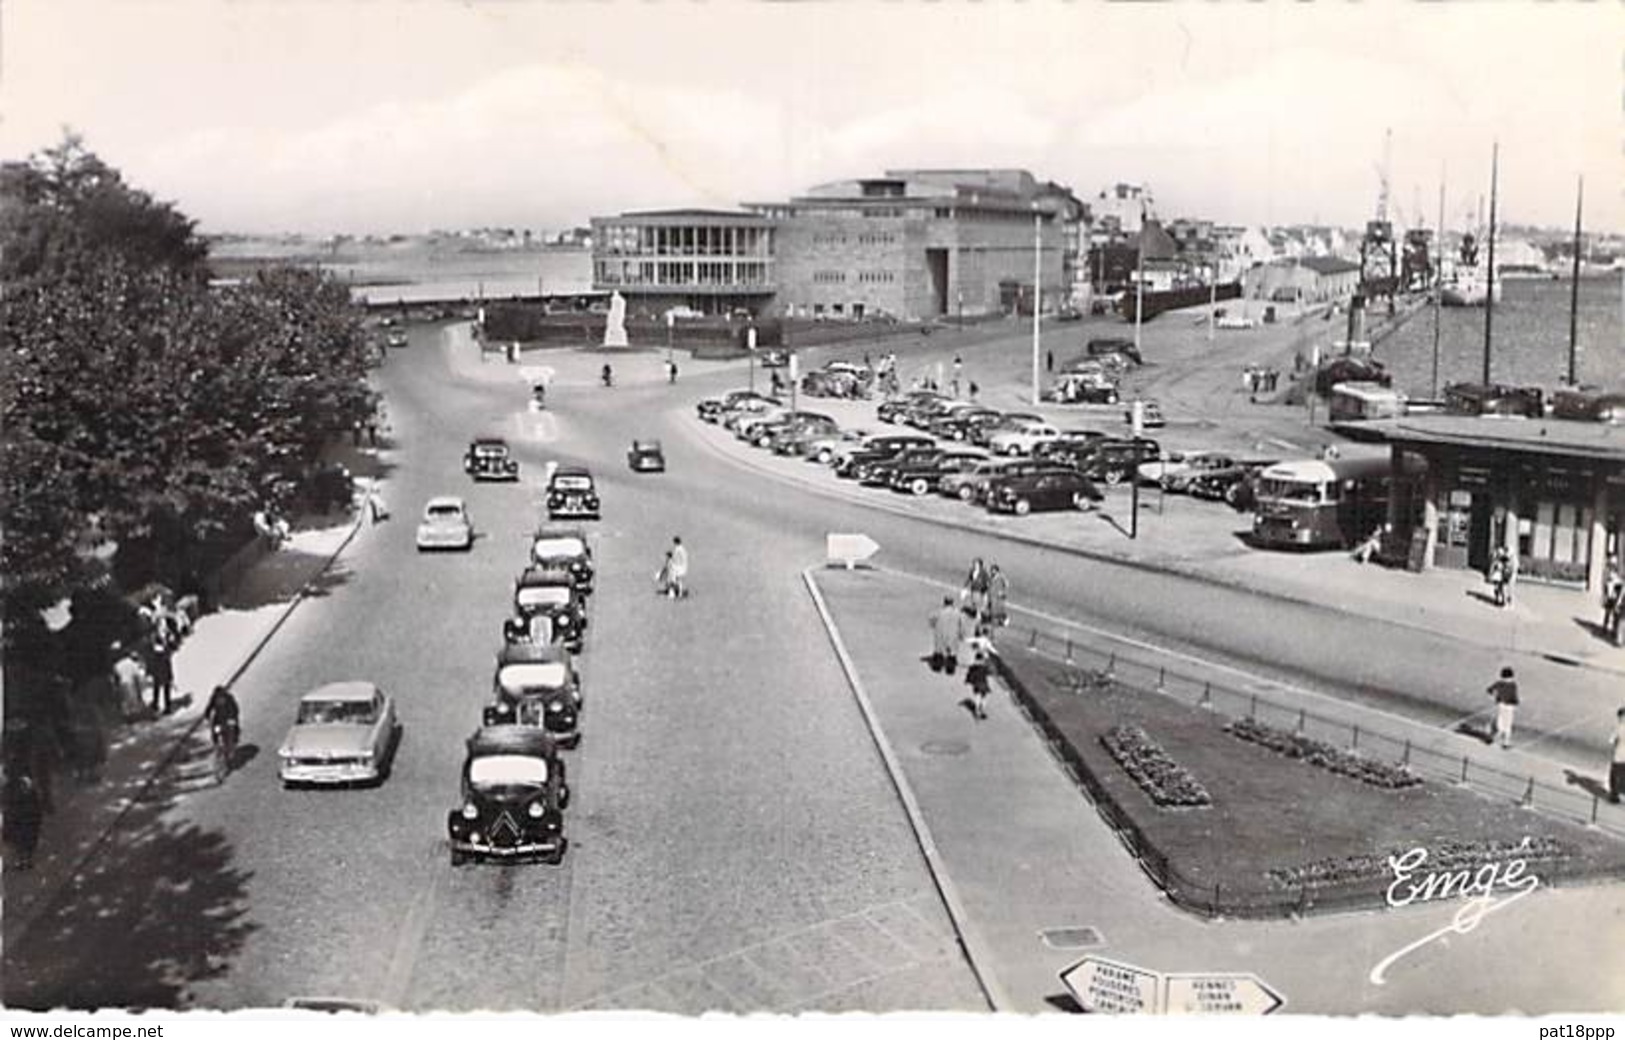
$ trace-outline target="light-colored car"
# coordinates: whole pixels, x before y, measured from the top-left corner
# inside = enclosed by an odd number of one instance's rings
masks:
[[[989,438],[989,448],[995,455],[1029,455],[1039,443],[1056,439],[1059,435],[1058,429],[1048,423],[1028,421],[1012,429],[1000,431]]]
[[[1161,411],[1159,403],[1153,400],[1143,400],[1138,402],[1141,406],[1142,424],[1144,428],[1161,428],[1166,425],[1166,421]],[[1124,411],[1124,421],[1133,424],[1133,411],[1132,403],[1130,407]]]
[[[302,784],[342,784],[379,782],[386,776],[402,728],[391,699],[371,681],[346,681],[324,685],[301,697],[295,723],[279,748],[279,775],[285,787]]]
[[[1137,471],[1137,478],[1141,483],[1160,484],[1168,491],[1183,491],[1194,477],[1203,473],[1230,468],[1236,465],[1234,458],[1227,454],[1215,451],[1197,451],[1184,453],[1172,453],[1165,459],[1141,464]]]
[[[474,537],[473,526],[464,502],[461,498],[450,496],[440,496],[430,500],[425,507],[422,520],[416,531],[416,545],[419,551],[456,549],[467,550],[472,548]]]
[[[850,450],[871,435],[868,430],[843,430],[810,438],[802,446],[801,452],[804,458],[825,465],[832,464],[842,449]]]

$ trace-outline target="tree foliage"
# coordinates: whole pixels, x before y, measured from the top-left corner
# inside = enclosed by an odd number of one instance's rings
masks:
[[[0,277],[5,288],[0,330],[0,555],[8,606],[71,590],[85,579],[88,546],[111,537],[127,552],[153,539],[161,528],[197,544],[217,536],[259,508],[282,506],[328,436],[370,413],[374,402],[365,385],[366,349],[358,315],[343,287],[318,271],[274,269],[234,287],[209,287],[206,244],[182,213],[125,184],[118,173],[70,135],[62,144],[22,163],[0,165]]]

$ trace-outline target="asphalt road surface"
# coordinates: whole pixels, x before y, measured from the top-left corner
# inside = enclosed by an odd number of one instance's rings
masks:
[[[382,372],[396,438],[388,496],[396,518],[358,538],[320,595],[305,603],[238,685],[250,761],[222,787],[168,799],[136,814],[82,880],[8,956],[8,1004],[268,1007],[294,996],[341,996],[413,1010],[651,1008],[677,1011],[983,1009],[903,815],[799,579],[831,531],[864,531],[881,544],[887,566],[957,583],[972,556],[996,557],[1010,577],[1018,604],[1447,723],[1478,704],[1494,655],[1411,630],[1005,542],[866,508],[746,472],[697,437],[691,402],[732,378],[598,388],[590,378],[556,382],[545,413],[530,413],[520,380],[472,381],[450,371],[440,330],[420,327]],[[566,755],[575,798],[565,817],[572,848],[562,866],[449,866],[443,839],[465,738],[479,722],[513,576],[523,566],[546,461],[587,462],[598,476],[606,517],[592,526],[600,571],[584,658],[583,747]],[[274,755],[302,691],[342,678],[372,678],[396,697],[406,730],[393,776],[374,790],[284,792],[276,781]],[[428,496],[465,494],[481,536],[471,554],[419,556],[412,545],[415,516]],[[458,463],[470,436],[506,435],[523,465],[522,485],[470,485]],[[672,534],[691,548],[693,599],[677,603],[653,595],[653,577]],[[668,473],[632,475],[623,454],[633,436],[665,441]],[[926,603],[895,622],[899,652],[916,654],[926,642]]]

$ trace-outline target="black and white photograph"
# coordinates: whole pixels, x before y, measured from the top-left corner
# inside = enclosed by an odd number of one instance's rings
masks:
[[[1,1019],[40,1026],[135,1010],[147,1026],[229,1011],[367,1033],[477,1012],[523,1012],[522,1029],[594,1012],[705,1016],[955,1013],[972,1027],[1089,1015],[1235,1031],[1239,1019],[1486,1016],[1524,1036],[1607,1040],[1625,1021],[1625,8],[1617,4],[1369,4],[424,0],[4,0],[0,10],[0,583],[3,659]]]

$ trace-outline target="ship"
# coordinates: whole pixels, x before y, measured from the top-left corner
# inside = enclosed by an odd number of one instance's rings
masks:
[[[1445,306],[1458,307],[1485,307],[1493,295],[1493,302],[1501,302],[1502,288],[1500,278],[1491,279],[1487,276],[1486,265],[1479,262],[1477,239],[1469,232],[1464,237],[1459,250],[1458,260],[1451,275],[1441,284],[1440,303]]]

